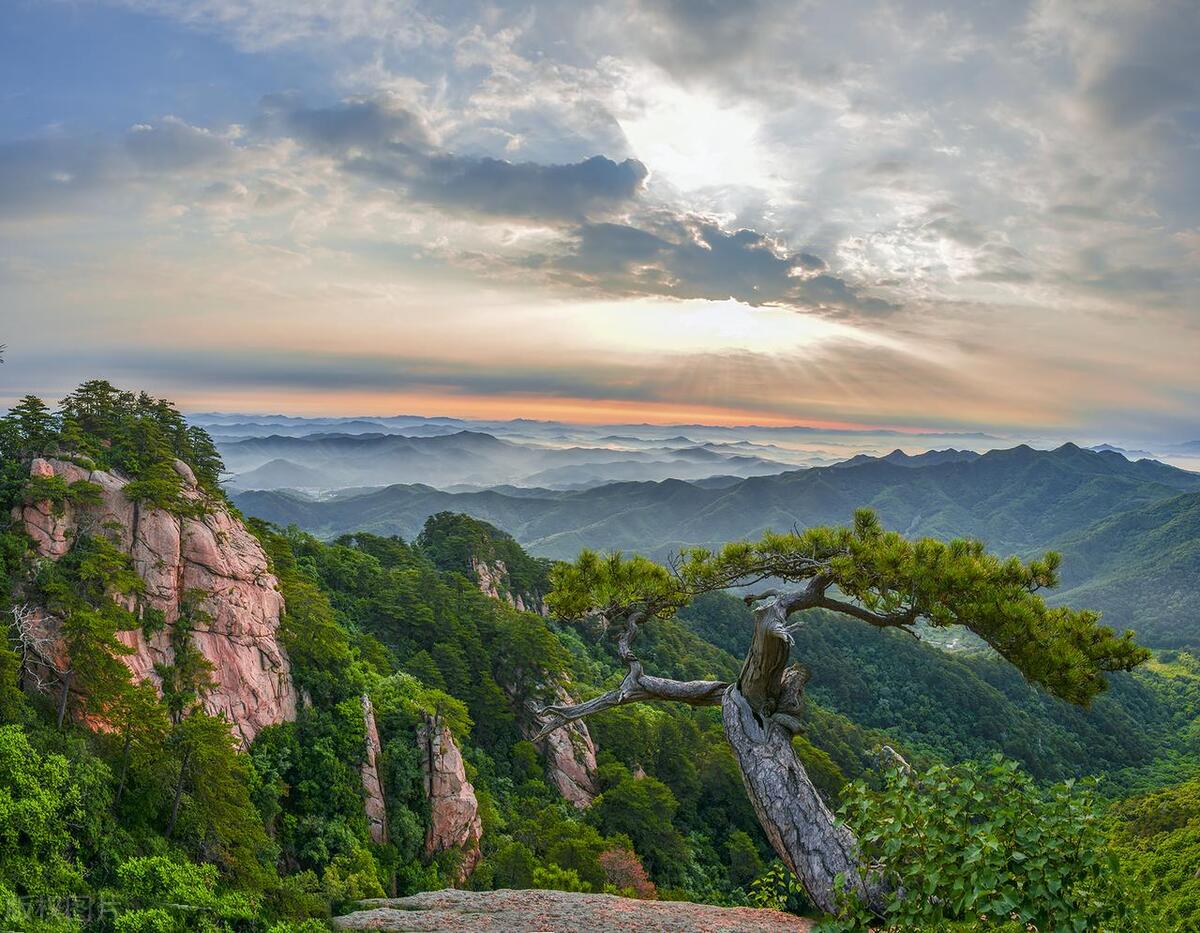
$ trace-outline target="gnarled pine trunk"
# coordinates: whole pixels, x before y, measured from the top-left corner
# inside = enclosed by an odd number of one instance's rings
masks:
[[[724,730],[738,761],[745,787],[761,824],[772,846],[801,882],[813,903],[827,912],[837,912],[839,874],[864,903],[880,912],[886,893],[861,863],[857,839],[847,827],[837,824],[792,748],[792,739],[804,676],[799,669],[787,666],[792,640],[785,630],[786,608],[779,604],[757,612],[754,638],[738,681],[727,688],[722,699]]]

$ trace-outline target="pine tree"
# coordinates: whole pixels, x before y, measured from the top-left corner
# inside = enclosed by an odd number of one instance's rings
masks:
[[[669,570],[646,559],[583,553],[575,563],[555,567],[549,605],[565,618],[599,617],[618,638],[618,654],[628,669],[621,687],[579,705],[546,707],[544,734],[591,713],[632,702],[665,701],[722,706],[725,732],[761,826],[784,863],[798,876],[813,903],[832,913],[843,895],[880,914],[890,894],[879,877],[861,862],[859,840],[846,825],[835,821],[797,755],[792,739],[802,730],[803,696],[809,672],[790,660],[793,637],[807,611],[822,610],[880,628],[913,632],[918,619],[936,627],[962,624],[1034,682],[1067,701],[1085,705],[1106,687],[1105,673],[1132,669],[1149,656],[1128,631],[1120,635],[1101,625],[1097,612],[1047,606],[1039,592],[1057,584],[1060,559],[1054,552],[1028,562],[991,556],[978,541],[909,540],[883,529],[873,511],[859,510],[851,527],[821,527],[786,534],[768,533],[760,541],[731,543],[717,552],[692,548]],[[632,646],[646,620],[669,618],[695,595],[777,580],[782,586],[745,597],[755,608],[753,637],[737,682],[679,681],[648,675]],[[605,818],[620,822],[608,790],[603,797]]]

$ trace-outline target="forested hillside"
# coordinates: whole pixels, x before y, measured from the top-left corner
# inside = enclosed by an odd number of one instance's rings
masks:
[[[409,538],[357,532],[330,539],[231,513],[216,482],[221,466],[203,432],[188,428],[168,402],[85,384],[55,411],[29,398],[0,422],[7,529],[1,538],[9,641],[0,651],[0,810],[11,816],[0,830],[0,911],[16,929],[79,929],[79,900],[103,898],[116,913],[82,924],[88,930],[192,929],[197,916],[212,929],[307,931],[358,899],[459,884],[479,889],[537,887],[812,909],[776,860],[746,793],[717,708],[621,705],[570,729],[543,735],[542,705],[590,700],[621,683],[626,667],[614,635],[586,616],[568,622],[546,610],[555,570],[497,527],[464,515],[435,513]],[[817,612],[794,631],[794,654],[812,674],[793,746],[829,806],[887,792],[879,749],[888,743],[921,772],[1002,752],[1042,785],[966,771],[949,778],[1005,787],[1032,814],[1049,805],[1045,783],[1097,775],[1101,794],[1115,798],[1192,778],[1200,761],[1196,724],[1200,668],[1186,653],[1163,654],[1111,683],[1086,710],[1055,699],[988,654],[949,654],[904,634]],[[236,688],[224,679],[220,627],[229,603],[218,591],[188,590],[161,602],[154,563],[139,549],[150,529],[175,521],[182,557],[216,567],[216,557],[189,544],[188,528],[218,527],[217,551],[248,527],[265,562],[246,581],[282,595],[282,609],[258,631],[286,654],[289,694],[279,694],[275,719],[238,733]],[[637,655],[649,673],[682,681],[737,679],[753,624],[741,599],[713,592],[643,625]],[[1147,840],[1159,840],[1193,859],[1191,792],[1183,785],[1163,826],[1140,819],[1159,798],[1122,802],[1112,818],[1113,845],[1171,923],[1182,929],[1196,916],[1174,871]],[[1191,480],[1137,466],[1143,494]],[[29,638],[33,618],[56,625],[66,663],[50,640]],[[1080,485],[1136,482],[1118,467]],[[1107,844],[1089,835],[1088,851],[1104,857]],[[1044,454],[1037,470],[1059,471],[1053,454]],[[136,661],[147,654],[158,661],[140,677]],[[1118,562],[1097,546],[1099,568]],[[935,466],[957,470],[988,459]]]
[[[1140,507],[1190,491],[1200,491],[1200,476],[1150,460],[1132,462],[1117,453],[1088,451],[1069,443],[1051,452],[1022,447],[990,452],[974,459],[902,465],[883,459],[747,479],[717,489],[670,479],[661,483],[618,483],[578,492],[527,491],[519,496],[497,491],[453,494],[421,486],[401,486],[314,502],[281,492],[247,492],[234,497],[243,510],[281,524],[296,523],[323,537],[360,530],[414,537],[429,515],[439,511],[464,512],[505,529],[536,553],[565,560],[584,548],[635,550],[661,558],[692,544],[713,547],[730,540],[754,538],[769,528],[783,529],[846,521],[857,507],[876,509],[885,524],[907,533],[946,537],[971,534],[1001,553],[1020,553],[1046,546],[1116,512]]]
[[[136,928],[184,929],[191,910],[213,924],[249,929],[325,916],[356,898],[429,889],[464,877],[464,859],[476,861],[467,883],[479,887],[555,887],[739,903],[770,857],[712,710],[625,710],[594,723],[593,804],[584,811],[566,800],[555,781],[556,748],[530,742],[529,701],[553,700],[561,687],[582,696],[599,690],[618,668],[612,647],[585,630],[556,623],[482,593],[471,562],[505,560],[513,593],[541,594],[546,567],[495,530],[447,515],[429,523],[418,544],[364,534],[329,543],[252,521],[286,605],[278,633],[300,701],[292,719],[262,729],[247,748],[234,741],[229,721],[209,713],[214,671],[188,632],[204,632],[214,594],[195,593],[192,612],[166,621],[175,653],[155,674],[162,698],[136,683],[125,665],[125,637],[152,638],[165,621],[144,602],[145,586],[111,522],[78,534],[58,561],[38,560],[21,518],[28,503],[46,502],[47,515],[83,516],[99,497],[92,479],[70,483],[29,473],[32,457],[65,458],[99,481],[113,475],[143,509],[220,512],[225,506],[214,484],[204,501],[186,499],[174,462],[208,448],[167,403],[95,383],[83,386],[55,413],[29,398],[1,423],[7,500],[16,520],[3,537],[6,613],[43,605],[58,618],[72,661],[70,681],[59,669],[32,668],[17,626],[0,654],[0,805],[24,814],[0,831],[0,904],[11,924],[35,923],[19,898],[39,898],[47,929],[70,929],[71,898],[106,898]],[[478,855],[465,847],[430,853],[432,811],[416,737],[431,715],[445,723],[462,753],[481,829]],[[679,677],[733,676],[738,662],[675,622],[665,621],[648,634],[648,658]],[[838,763],[817,755],[832,792],[847,774],[864,774],[876,740],[841,717],[817,711],[813,736],[826,736]],[[377,768],[386,806],[386,836],[376,839],[365,809],[363,696],[369,697],[379,737]]]
[[[1069,444],[1049,452],[1020,447],[972,457],[864,458],[854,463],[744,480],[717,487],[681,482],[612,484],[581,492],[524,491],[519,495],[504,491],[452,494],[425,487],[403,486],[316,502],[279,492],[242,493],[234,498],[242,509],[282,525],[294,523],[322,537],[356,530],[415,537],[428,516],[445,510],[469,514],[511,532],[535,554],[567,559],[584,547],[638,551],[664,560],[688,545],[712,546],[774,530],[845,521],[858,506],[870,505],[887,525],[911,535],[978,537],[999,553],[1027,555],[1052,547],[1066,555],[1063,589],[1052,598],[1101,609],[1113,626],[1134,628],[1151,646],[1198,648],[1196,588],[1188,583],[1198,570],[1200,531],[1200,476],[1150,460],[1132,462],[1116,453],[1085,450]]]
[[[1055,597],[1059,600],[1102,607],[1110,616],[1137,630],[1149,644],[1200,651],[1200,587],[1194,582],[1200,579],[1200,494],[1192,493],[1125,510],[1076,532],[1065,534],[1054,545],[1063,553],[1066,567],[1063,590]]]

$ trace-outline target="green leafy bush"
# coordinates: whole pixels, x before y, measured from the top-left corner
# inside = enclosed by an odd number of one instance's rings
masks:
[[[59,897],[84,891],[84,878],[74,859],[75,840],[71,828],[81,820],[85,804],[78,786],[72,781],[69,762],[63,755],[37,753],[19,726],[0,727],[0,890],[6,889],[18,895]]]
[[[193,930],[220,931],[244,928],[257,914],[256,905],[242,894],[218,891],[218,871],[214,865],[177,861],[165,856],[131,858],[120,865],[117,872],[116,916],[114,922],[114,933],[188,933]]]
[[[752,906],[762,909],[766,908],[785,911],[797,901],[804,902],[804,891],[795,875],[779,860],[775,860],[764,872],[749,884],[749,900]]]
[[[911,931],[936,929],[948,922],[1009,919],[1043,931],[1129,930],[1133,921],[1118,882],[1116,859],[1108,852],[1092,785],[1067,782],[1042,789],[1012,761],[996,755],[987,764],[935,765],[919,776],[902,766],[890,769],[881,790],[871,790],[861,781],[850,784],[839,816],[858,834],[866,860],[875,865],[892,891],[884,929]],[[838,929],[866,929],[873,919],[857,901],[848,901]]]

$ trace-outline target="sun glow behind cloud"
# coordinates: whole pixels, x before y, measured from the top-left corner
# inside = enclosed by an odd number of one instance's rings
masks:
[[[626,79],[640,90],[636,98],[627,98],[617,120],[634,154],[675,187],[685,191],[709,187],[740,185],[769,189],[776,185],[760,138],[761,120],[754,107],[745,104],[731,105],[719,101],[711,94],[670,84],[648,69]]]
[[[672,354],[742,351],[763,354],[790,354],[803,350],[815,351],[835,340],[856,340],[868,345],[891,344],[886,337],[813,315],[775,307],[753,307],[729,298],[724,301],[691,300],[687,301],[635,300],[581,304],[564,310],[562,319],[582,344],[617,352]]]
[[[203,407],[246,403],[288,410],[419,410],[532,416],[781,420],[1093,432],[1097,440],[1194,437],[1200,396],[1196,188],[1194,100],[1200,88],[1200,23],[1191,4],[1097,3],[1082,17],[1071,0],[1034,4],[963,3],[932,17],[871,1],[806,5],[803,16],[777,2],[697,4],[626,0],[594,5],[488,4],[488,13],[450,3],[99,0],[58,17],[58,5],[18,4],[4,22],[13,35],[6,75],[17,91],[0,121],[0,326],[8,347],[0,405],[31,389],[55,399],[84,377],[107,376]]]

